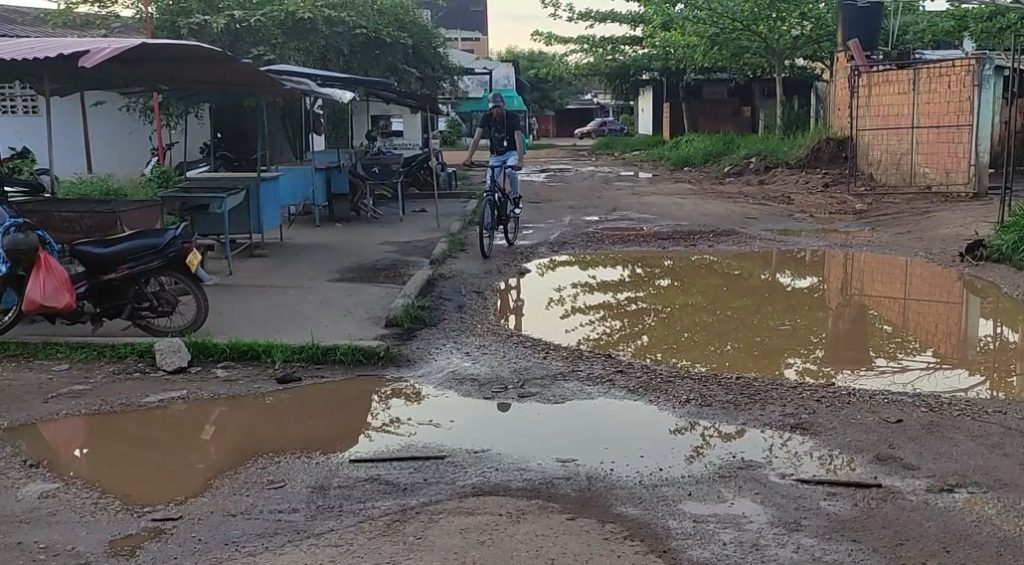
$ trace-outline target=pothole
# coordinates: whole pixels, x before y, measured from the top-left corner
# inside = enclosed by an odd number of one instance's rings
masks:
[[[144,545],[160,538],[166,534],[165,530],[158,528],[145,528],[139,531],[110,541],[107,545],[107,552],[110,557],[127,560],[133,560],[137,558]]]
[[[787,433],[676,417],[644,403],[606,399],[576,401],[555,405],[519,401],[530,392],[504,385],[494,401],[465,398],[408,382],[374,378],[358,378],[236,398],[205,400],[168,407],[62,419],[21,426],[3,433],[3,439],[20,447],[28,457],[45,463],[54,473],[83,480],[130,504],[152,506],[192,497],[203,492],[214,478],[262,455],[301,452],[360,454],[384,450],[444,452],[454,450],[495,453],[560,473],[588,470],[622,476],[677,476],[703,473],[723,465],[749,461],[762,465],[772,472],[811,475],[847,475],[858,470],[852,457],[819,448],[807,438]]]
[[[930,392],[964,396],[1024,399],[1024,378],[1018,378],[1021,353],[1019,338],[1024,319],[1024,303],[1001,292],[996,286],[917,259],[830,250],[696,253],[630,252],[557,257],[531,263],[529,273],[499,286],[499,317],[511,328],[548,341],[696,371],[730,374],[736,373],[907,392]]]
[[[408,279],[413,274],[424,264],[423,260],[399,258],[387,258],[363,263],[338,271],[336,277],[330,279],[330,282],[341,283],[345,282],[356,283],[392,285],[403,285]]]

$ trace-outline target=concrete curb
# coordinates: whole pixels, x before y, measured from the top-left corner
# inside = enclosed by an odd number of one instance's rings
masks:
[[[406,282],[399,294],[389,307],[389,311],[385,323],[385,327],[397,327],[397,317],[406,306],[421,295],[434,273],[434,269],[446,259],[450,237],[459,234],[465,225],[465,217],[476,209],[479,199],[479,195],[469,200],[465,207],[463,217],[457,218],[451,225],[446,236],[441,237],[430,255],[429,264],[418,271]]]
[[[129,344],[154,344],[164,338],[144,337],[104,337],[82,336],[7,336],[0,339],[0,343],[31,344],[73,344],[102,346],[106,345]],[[331,343],[321,341],[321,345],[337,346],[348,345],[370,349],[380,349],[390,346],[386,343],[378,340],[366,340],[362,341],[350,341]],[[305,345],[301,343],[292,343],[282,342],[288,345]]]

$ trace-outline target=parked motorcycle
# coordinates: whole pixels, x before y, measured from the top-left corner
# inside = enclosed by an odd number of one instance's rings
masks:
[[[195,245],[195,238],[185,234],[186,223],[173,228],[141,230],[109,238],[85,240],[72,244],[69,249],[70,257],[80,263],[84,270],[70,274],[78,300],[76,310],[65,314],[41,316],[52,324],[91,324],[95,333],[108,320],[125,320],[152,337],[178,337],[195,333],[203,327],[209,314],[209,299],[196,274],[203,257]],[[10,331],[20,322],[25,289],[40,247],[37,227],[25,221],[2,237],[0,247],[10,265],[0,280],[0,336]]]
[[[199,149],[200,157],[196,159],[185,161],[179,161],[175,166],[175,171],[178,176],[193,176],[201,173],[212,172],[228,172],[242,170],[244,163],[237,159],[235,155],[225,149],[221,134],[217,133],[212,144],[208,141],[201,144]],[[211,161],[211,151],[213,156]]]
[[[49,168],[36,166],[37,160],[33,151],[24,145],[19,149],[12,147],[8,147],[10,154],[0,159],[0,178],[2,178],[3,192],[10,197],[32,197],[45,195],[49,191],[51,172]],[[59,180],[54,176],[53,181],[55,184]]]

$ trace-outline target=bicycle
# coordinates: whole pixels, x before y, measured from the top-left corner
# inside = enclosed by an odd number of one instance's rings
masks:
[[[485,188],[482,202],[478,227],[479,246],[482,257],[486,259],[491,256],[497,226],[501,225],[506,243],[510,246],[514,246],[518,238],[520,227],[520,217],[511,213],[511,201],[506,190],[507,171],[514,170],[515,166],[499,165],[486,165],[490,173],[490,179]],[[501,182],[497,181],[500,172]]]

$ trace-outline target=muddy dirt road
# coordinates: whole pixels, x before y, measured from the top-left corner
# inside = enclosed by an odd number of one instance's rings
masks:
[[[497,245],[492,260],[481,261],[470,232],[466,251],[443,268],[431,291],[440,322],[407,342],[402,366],[344,373],[302,367],[303,386],[274,386],[275,369],[238,366],[205,367],[180,377],[155,375],[149,367],[7,363],[0,374],[0,551],[6,563],[710,563],[1023,563],[1024,389],[1017,346],[1024,314],[1017,274],[991,265],[965,273],[954,250],[992,219],[994,202],[852,197],[831,191],[829,173],[781,173],[736,179],[595,160],[567,151],[533,154],[523,187],[527,205],[518,246]]]

